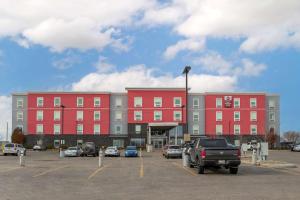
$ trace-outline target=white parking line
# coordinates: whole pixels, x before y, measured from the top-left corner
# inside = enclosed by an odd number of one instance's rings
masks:
[[[111,165],[112,164],[109,164],[107,165],[97,169],[91,174],[89,175],[88,180],[91,179],[98,173]]]
[[[37,174],[31,177],[33,177],[34,178],[45,175],[51,172],[56,171],[60,169],[62,169],[67,167],[69,166],[62,166],[52,169],[47,170],[41,173]]]
[[[187,168],[180,165],[181,164],[175,163],[173,162],[172,164],[177,167],[189,173],[194,176],[197,176],[197,173]]]

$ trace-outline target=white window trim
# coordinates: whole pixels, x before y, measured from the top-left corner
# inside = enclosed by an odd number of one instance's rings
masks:
[[[195,124],[193,126],[193,135],[199,135],[200,134],[200,130],[198,129],[200,129],[199,125]],[[197,131],[197,133],[194,132]]]
[[[182,111],[174,111],[173,114],[173,120],[176,121],[182,121]],[[176,114],[180,114],[180,118],[178,119],[176,118]]]
[[[141,97],[134,97],[134,107],[142,107],[143,105],[143,98]]]
[[[181,107],[182,105],[182,98],[180,97],[174,97],[173,100],[173,106],[176,107]],[[179,100],[180,102],[180,104],[176,104],[176,100]]]
[[[37,97],[37,101],[36,104],[37,102],[37,107],[43,107],[44,105],[44,97]],[[40,100],[42,100],[42,104],[40,106],[39,101]]]
[[[77,124],[76,128],[76,132],[78,135],[82,135],[84,131],[83,132],[84,128],[83,124]],[[79,128],[77,127],[81,126],[82,128],[81,132],[80,130],[79,132]]]
[[[135,125],[135,134],[141,134],[141,128],[142,130],[141,126],[142,125]],[[137,128],[138,126],[140,130],[138,132]]]
[[[240,98],[234,98],[234,108],[240,108]],[[238,105],[235,104],[235,102],[238,102]]]
[[[162,121],[162,117],[163,119],[162,115],[162,111],[154,111],[154,121]],[[157,113],[161,113],[159,114],[160,118],[158,119],[156,119]]]
[[[99,111],[94,111],[94,121],[100,121],[101,119],[101,112]],[[96,117],[97,112],[99,114],[99,118],[97,120]]]
[[[143,116],[142,113],[143,115],[142,111],[134,111],[134,121],[142,121],[143,120]],[[136,116],[138,112],[139,114],[140,112],[140,116],[141,116],[139,120]]]
[[[116,111],[115,114],[115,120],[120,121],[122,120],[122,111]]]
[[[223,125],[219,124],[217,124],[215,128],[216,135],[223,135]],[[218,128],[218,127],[222,127],[220,128],[221,130],[219,133]]]
[[[94,97],[94,107],[100,107],[101,105],[101,98],[99,97]],[[99,104],[96,104],[96,102],[99,102]]]
[[[257,98],[250,98],[250,108],[257,108]],[[255,106],[252,106],[252,102],[255,102]]]
[[[56,135],[62,134],[61,133],[61,125],[59,124],[54,124],[53,127],[53,134]],[[56,133],[55,127],[59,127],[59,131],[57,132]]]
[[[250,125],[250,134],[253,135],[257,135],[258,133],[257,129],[257,125]],[[256,130],[256,133],[253,132],[252,129],[254,126]]]
[[[54,102],[53,103],[54,107],[60,107],[61,105],[61,97],[54,97]],[[56,99],[59,99],[59,103],[57,105],[56,103]]]
[[[115,134],[122,134],[122,126],[118,124],[116,124],[115,127],[115,132],[114,130]],[[120,127],[120,131],[117,131],[117,127]]]
[[[223,121],[223,115],[222,111],[216,111],[216,121]],[[220,119],[218,119],[219,114],[218,116],[219,113],[220,115]]]
[[[222,103],[223,105],[223,101],[222,98],[216,98],[216,108],[221,108],[223,107]],[[217,103],[220,102],[220,105]]]
[[[43,121],[44,117],[43,118],[44,114],[43,116],[43,110],[37,110],[36,115],[36,120],[39,121]],[[41,115],[41,119],[39,119],[39,114],[41,114],[40,117]]]
[[[36,124],[36,133],[39,134],[43,134],[44,133],[43,124]],[[41,127],[41,131],[37,130],[40,129],[37,127]]]
[[[19,108],[23,108],[24,106],[24,99],[22,98],[17,98],[16,103],[17,104],[16,107]],[[19,102],[21,102],[21,103],[19,106]]]
[[[234,121],[240,121],[241,116],[240,111],[235,111],[234,114]],[[235,117],[236,113],[239,113],[239,118],[237,118]]]
[[[94,130],[94,135],[100,135],[101,133],[101,125],[99,124],[94,124],[94,128],[93,126]],[[99,127],[99,132],[98,130],[97,132],[95,127]]]
[[[76,103],[77,107],[83,107],[84,105],[84,98],[82,97],[77,97],[77,99]],[[79,104],[79,100],[82,99],[82,104]]]
[[[200,104],[199,98],[193,98],[193,108],[195,109],[199,108],[199,104]],[[195,99],[197,101],[197,105],[195,105]]]
[[[121,107],[122,105],[122,98],[118,97],[115,99],[115,106],[117,107]]]
[[[23,121],[24,119],[24,113],[21,111],[19,111],[16,113],[17,117],[16,115],[17,121]],[[19,114],[21,114],[21,117],[19,117]]]
[[[79,121],[83,121],[84,117],[84,112],[82,111],[76,111],[76,120]],[[82,116],[81,120],[79,117],[80,117],[78,113],[82,113],[82,114],[81,118]]]
[[[240,135],[241,132],[240,129],[241,131],[240,126],[239,124],[235,124],[234,127],[234,135]],[[239,131],[237,132],[236,133],[237,128],[236,130],[237,126]]]
[[[257,121],[257,112],[255,111],[251,111],[250,114],[250,121]],[[255,118],[252,117],[255,116]]]
[[[56,121],[60,121],[61,117],[61,113],[60,110],[55,110],[53,113],[53,120]],[[55,113],[58,113],[58,118],[55,117]]]
[[[154,104],[153,106],[156,107],[162,107],[162,97],[154,97],[153,105]],[[157,103],[160,105],[155,104]]]
[[[200,116],[199,112],[193,112],[193,122],[198,122],[199,120],[199,114]],[[197,116],[197,120],[195,120],[195,116]]]

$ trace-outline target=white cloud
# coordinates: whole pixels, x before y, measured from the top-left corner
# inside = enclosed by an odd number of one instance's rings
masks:
[[[108,1],[90,0],[88,3],[84,0],[76,0],[72,1],[60,0],[47,0],[43,1],[37,0],[26,1],[20,0],[13,1],[7,0],[0,0],[0,37],[10,37],[19,44],[24,47],[28,47],[32,44],[39,44],[48,47],[53,51],[61,52],[69,48],[74,48],[82,50],[93,49],[91,48],[100,50],[108,46],[119,49],[124,50],[128,49],[127,45],[122,43],[122,34],[115,34],[119,28],[132,25],[143,11],[152,5],[154,0],[142,0],[138,1],[132,0],[112,0]]]
[[[98,60],[94,65],[96,68],[98,72],[103,73],[110,72],[114,70],[115,69],[115,65],[114,65],[110,63],[109,63],[107,58],[103,56],[99,56]]]
[[[9,127],[9,138],[11,134],[11,117],[12,119],[11,112],[12,112],[11,107],[11,97],[9,96],[0,96],[0,131],[0,140],[5,140],[6,138],[6,124],[8,121]]]
[[[223,58],[223,56],[222,56],[216,52],[210,52],[205,55],[195,59],[193,61],[195,65],[198,65],[206,72],[222,75],[237,76],[237,77],[244,76],[258,76],[262,73],[267,69],[267,66],[263,64],[256,63],[251,60],[246,58],[238,59],[231,59],[233,60]]]
[[[173,58],[181,51],[187,50],[195,52],[199,51],[203,49],[205,45],[205,41],[200,39],[201,40],[193,39],[185,39],[187,40],[183,40],[179,41],[174,45],[169,46],[165,51],[164,53],[164,57],[167,59],[171,59]]]
[[[81,79],[77,82],[73,83],[71,88],[75,91],[106,91],[108,90],[116,92],[124,92],[125,87],[185,87],[185,77],[180,75],[181,76],[174,76],[167,74],[159,75],[155,74],[156,69],[152,68],[148,68],[144,65],[138,65],[136,66],[132,66],[123,71],[116,71],[112,73],[103,73],[97,72],[88,74]],[[191,87],[193,92],[218,91],[231,91],[236,89],[237,81],[237,77],[225,76],[218,76],[203,74],[195,74],[191,73],[189,76],[189,87]]]

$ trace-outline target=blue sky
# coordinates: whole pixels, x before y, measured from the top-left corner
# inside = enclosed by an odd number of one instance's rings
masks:
[[[214,91],[263,91],[269,93],[278,93],[281,97],[281,131],[300,130],[300,124],[297,120],[300,106],[297,101],[300,97],[299,89],[300,59],[300,4],[294,1],[270,1],[264,4],[259,1],[243,1],[231,0],[229,4],[224,1],[205,1],[183,0],[166,1],[126,0],[118,6],[112,2],[108,5],[102,1],[92,1],[90,6],[85,6],[84,1],[78,0],[76,6],[66,1],[43,1],[33,0],[30,5],[20,1],[17,7],[10,6],[10,1],[4,0],[0,4],[0,110],[3,114],[0,118],[0,132],[5,132],[5,122],[10,120],[10,93],[15,92],[45,90],[80,90],[123,91],[125,86],[184,86],[184,78],[180,75],[185,64],[192,66],[190,85],[195,92]],[[107,11],[99,14],[98,10]],[[278,16],[278,10],[283,12]]]

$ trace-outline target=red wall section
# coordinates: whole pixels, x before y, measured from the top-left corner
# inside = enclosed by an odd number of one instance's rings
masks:
[[[173,111],[178,110],[183,111],[181,124],[186,122],[185,115],[185,109],[173,107],[173,97],[181,97],[182,101],[182,105],[186,105],[186,99],[184,90],[128,90],[128,123],[141,123],[164,122],[175,122],[173,118]],[[143,97],[143,104],[141,108],[134,108],[134,97]],[[134,121],[134,110],[138,111],[142,111],[143,115],[142,121]],[[162,97],[162,107],[158,108],[154,106],[154,97]],[[162,121],[154,121],[154,111],[162,111]]]
[[[76,134],[76,127],[78,122],[76,120],[76,111],[80,110],[84,111],[82,124],[83,124],[83,134],[94,134],[94,124],[100,124],[100,129],[101,135],[105,135],[109,134],[110,110],[110,94],[85,94],[57,93],[40,93],[42,94],[34,93],[28,93],[28,134],[36,134],[36,124],[43,124],[44,128],[44,134],[53,134],[53,128],[54,124],[61,124],[62,120],[58,121],[54,121],[54,110],[63,110],[59,107],[54,107],[54,97],[61,97],[61,104],[65,105],[64,114],[64,134]],[[36,121],[36,110],[43,110],[43,121]],[[44,107],[37,107],[37,97],[44,97]],[[77,97],[84,97],[84,107],[77,107]],[[94,97],[101,97],[101,103],[100,107],[94,107]],[[100,121],[94,121],[94,111],[100,110]]]
[[[223,135],[234,135],[234,124],[240,124],[241,135],[250,135],[250,124],[257,125],[257,129],[258,135],[265,135],[265,117],[266,113],[265,106],[265,95],[261,94],[228,94],[224,93],[224,94],[211,95],[209,94],[205,96],[205,118],[206,116],[205,125],[205,129],[206,135],[216,135],[216,124],[223,124]],[[232,96],[232,108],[226,108],[224,104],[224,96]],[[257,111],[257,121],[255,122],[250,121],[250,111]],[[250,98],[257,98],[257,108],[250,108]],[[223,120],[219,122],[216,121],[216,111],[222,111]],[[234,122],[234,111],[240,111],[240,122]],[[234,108],[233,101],[234,98],[240,98],[240,108]],[[216,98],[222,98],[222,108],[216,108]]]

